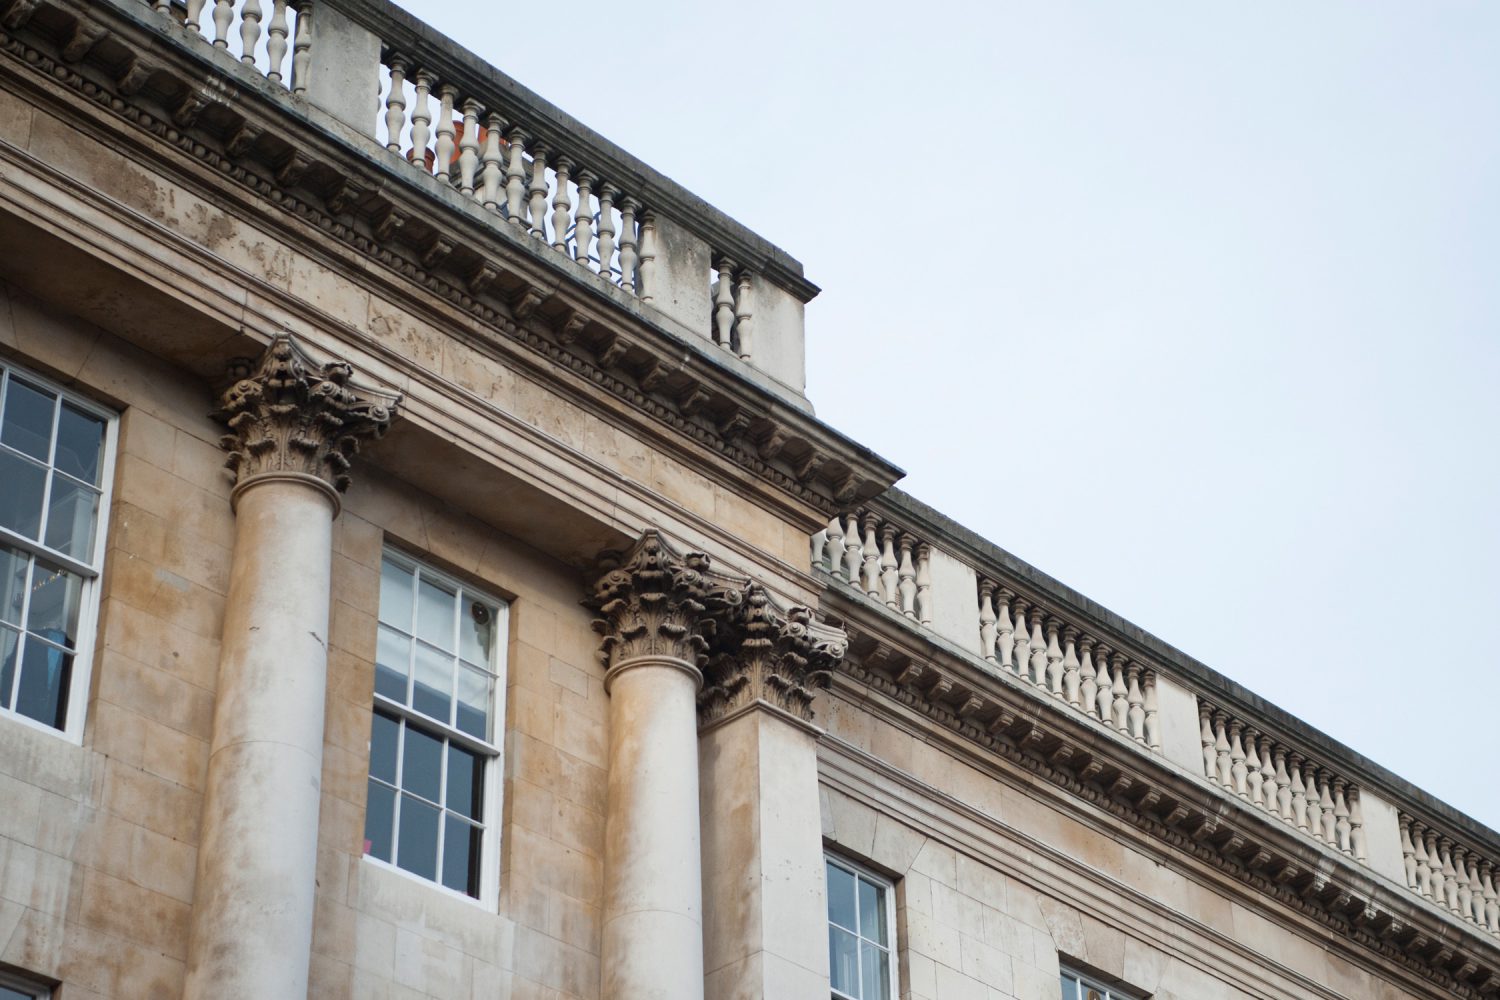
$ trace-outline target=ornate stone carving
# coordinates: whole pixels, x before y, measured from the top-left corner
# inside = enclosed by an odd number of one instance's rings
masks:
[[[288,334],[277,336],[258,359],[242,358],[229,362],[230,386],[223,392],[218,416],[232,431],[220,443],[230,453],[226,463],[240,488],[255,478],[270,474],[312,477],[325,484],[334,497],[348,487],[350,462],[363,441],[379,437],[388,428],[400,398],[353,385],[351,366],[343,362],[315,363]]]
[[[808,607],[780,608],[760,584],[748,585],[742,610],[726,631],[724,648],[710,659],[706,683],[699,697],[700,723],[708,724],[747,704],[762,700],[804,721],[811,721],[814,690],[828,685],[829,673],[842,659],[849,643],[844,630],[818,622]]]
[[[646,531],[628,551],[608,551],[599,558],[603,570],[585,604],[603,616],[592,624],[603,637],[600,655],[609,669],[641,657],[665,657],[680,660],[700,670],[706,661],[710,641],[724,615],[742,602],[744,581],[711,570],[711,557],[701,553],[680,554],[654,529]]]

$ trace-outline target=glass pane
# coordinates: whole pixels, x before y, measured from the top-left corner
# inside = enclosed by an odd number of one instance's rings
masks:
[[[883,889],[861,878],[858,883],[859,921],[858,932],[864,937],[884,945],[889,945],[886,928],[884,897]]]
[[[419,642],[416,649],[415,678],[411,705],[416,710],[447,723],[450,719],[454,664],[451,654],[439,652]]]
[[[72,660],[71,654],[33,638],[26,642],[22,660],[20,683],[16,697],[15,710],[21,714],[55,728],[63,728],[66,709],[65,691]]]
[[[472,819],[481,819],[483,761],[472,753],[450,744],[448,750],[447,795],[445,802],[447,808]]]
[[[98,485],[105,425],[102,420],[64,403],[59,417],[57,446],[54,462],[55,467],[72,476],[94,485]]]
[[[364,838],[364,852],[388,863],[392,858],[392,836],[394,817],[395,792],[390,788],[370,779],[368,786],[367,807]]]
[[[42,501],[46,475],[45,468],[12,453],[0,450],[0,483],[5,485],[0,491],[0,524],[28,538],[38,539],[41,521]]]
[[[407,681],[410,659],[411,640],[382,626],[378,630],[375,691],[380,694],[402,704],[407,703]]]
[[[890,995],[889,954],[867,941],[861,941],[861,952],[862,1000],[887,1000]]]
[[[99,495],[90,488],[54,474],[51,493],[49,497],[45,545],[82,561],[91,561],[93,552],[94,530]]]
[[[401,786],[403,791],[414,793],[434,802],[440,802],[443,745],[441,741],[408,725],[405,734]]]
[[[13,685],[16,657],[21,637],[16,631],[0,626],[0,708],[10,708],[11,693]]]
[[[1083,984],[1082,989],[1086,1000],[1107,1000],[1105,991]]]
[[[370,742],[370,776],[394,785],[397,781],[396,770],[398,748],[399,722],[379,712],[373,714]]]
[[[25,578],[29,560],[26,555],[16,550],[0,545],[0,621],[5,621],[17,625],[23,625],[22,617],[25,594]]]
[[[449,888],[475,897],[479,895],[480,844],[481,836],[480,831],[462,819],[450,815],[445,818],[445,833],[442,884]]]
[[[456,595],[451,591],[425,578],[419,583],[417,635],[448,651],[454,651],[454,622]]]
[[[3,418],[0,418],[0,441],[43,462],[49,461],[55,395],[12,377],[7,388]]]
[[[492,663],[491,650],[495,617],[495,610],[483,602],[470,600],[460,622],[460,656],[469,662],[487,667]]]
[[[0,985],[0,1000],[34,1000],[34,994],[21,993],[6,987]]]
[[[833,988],[858,997],[859,983],[857,953],[857,939],[851,934],[836,927],[829,927],[830,966],[831,984]]]
[[[1079,1000],[1078,985],[1077,980],[1066,973],[1061,973],[1061,994],[1062,1000]]]
[[[27,626],[28,630],[58,644],[73,647],[76,636],[81,602],[82,577],[37,559],[32,576]]]
[[[855,878],[852,874],[837,866],[830,863],[826,865],[827,879],[828,912],[830,922],[852,930],[856,928],[855,903]]]
[[[379,620],[409,633],[412,629],[412,595],[413,575],[412,571],[386,558],[382,565],[382,575],[380,587]]]
[[[458,676],[458,700],[456,725],[459,730],[486,741],[490,738],[488,723],[489,707],[491,703],[491,677],[486,673],[460,664]]]
[[[436,879],[439,809],[402,794],[401,800],[399,838],[397,849],[397,863],[399,867],[428,879]]]

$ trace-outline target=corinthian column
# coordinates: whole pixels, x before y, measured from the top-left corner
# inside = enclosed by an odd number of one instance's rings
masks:
[[[330,599],[331,536],[351,458],[361,441],[381,435],[392,418],[395,398],[355,389],[347,363],[315,364],[289,337],[279,336],[260,358],[233,361],[220,412],[231,430],[221,443],[230,452],[236,531],[222,639],[213,735],[202,818],[185,997],[189,1000],[230,997],[303,998],[307,993],[314,900]]]
[[[705,955],[707,1000],[754,997],[781,1000],[827,1000],[830,988],[816,747],[820,730],[813,724],[813,689],[827,683],[828,672],[843,656],[848,642],[843,632],[818,623],[807,608],[780,609],[759,584],[747,588],[744,607],[718,644],[724,650],[709,661],[707,685],[700,696],[703,857],[705,876]]]
[[[594,625],[602,635],[609,697],[609,755],[605,839],[605,883],[601,964],[603,1000],[700,1000],[703,996],[702,888],[700,854],[696,703],[708,641],[718,616],[741,600],[738,582],[711,571],[708,555],[679,555],[654,531],[649,531],[626,553],[608,553],[588,604],[603,616]]]

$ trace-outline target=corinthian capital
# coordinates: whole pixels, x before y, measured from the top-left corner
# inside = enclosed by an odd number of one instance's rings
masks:
[[[700,671],[706,659],[709,639],[715,634],[719,618],[742,601],[744,581],[712,571],[710,557],[701,553],[678,554],[655,529],[646,531],[629,550],[605,552],[599,559],[603,570],[585,604],[602,616],[592,624],[603,637],[600,654],[611,671],[630,660],[652,657],[671,658]]]
[[[707,725],[748,704],[761,700],[803,721],[811,722],[814,690],[827,685],[830,671],[843,659],[848,641],[845,631],[817,621],[811,609],[799,606],[782,610],[760,584],[751,584],[746,590],[744,606],[722,644],[723,651],[712,659],[699,700],[700,723]]]
[[[353,385],[353,368],[345,362],[318,363],[311,359],[289,335],[277,335],[259,358],[239,358],[228,363],[229,387],[221,394],[219,416],[232,432],[221,439],[221,446],[230,453],[225,465],[235,477],[237,491],[256,478],[269,475],[308,478],[324,485],[333,500],[349,485],[349,464],[363,441],[383,435],[394,415],[399,397]]]

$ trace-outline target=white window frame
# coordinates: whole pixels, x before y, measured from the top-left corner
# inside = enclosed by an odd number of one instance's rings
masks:
[[[436,879],[430,879],[365,852],[363,861],[493,913],[498,913],[501,827],[503,814],[501,804],[508,636],[509,602],[439,569],[389,543],[382,548],[382,567],[387,558],[410,569],[419,569],[422,576],[457,589],[495,608],[492,665],[494,681],[491,709],[491,742],[486,742],[378,692],[373,693],[371,723],[377,708],[400,719],[407,727],[411,725],[483,757],[482,810],[483,837],[479,878],[480,892],[478,898],[443,885],[440,859]],[[397,758],[397,799],[399,803],[402,753],[398,743]],[[399,844],[399,810],[393,822],[392,844]],[[446,788],[447,757],[445,753],[440,776],[441,787]],[[377,612],[377,629],[381,623]]]
[[[0,359],[0,410],[3,414],[5,392],[13,374],[57,394],[59,398],[104,421],[105,429],[100,469],[100,499],[94,534],[93,549],[87,562],[63,554],[46,546],[43,540],[32,540],[0,525],[0,541],[33,557],[52,562],[82,578],[77,639],[69,678],[64,726],[60,729],[25,716],[14,708],[0,708],[0,718],[66,739],[72,743],[82,745],[97,638],[98,619],[117,451],[119,414],[25,367]],[[43,514],[45,518],[52,480],[49,474],[43,497]],[[55,450],[58,416],[55,412],[52,432]]]
[[[891,1000],[899,999],[899,955],[895,903],[895,884],[891,879],[865,866],[851,860],[831,850],[824,850],[825,863],[842,869],[858,879],[863,879],[878,886],[882,890],[886,915],[886,925],[890,939],[882,945],[890,956],[888,989]],[[833,1000],[859,1000],[854,996],[832,987],[830,981],[830,995]],[[827,882],[825,874],[824,887],[824,925],[833,926],[827,914]],[[831,976],[831,958],[830,954],[830,980]]]
[[[1094,990],[1099,992],[1101,1000],[1143,1000],[1134,993],[1121,992],[1118,988],[1109,985],[1095,977],[1079,971],[1063,961],[1060,965],[1060,978],[1072,979],[1078,987],[1079,1000],[1085,1000],[1085,990]],[[1061,981],[1058,988],[1061,996]]]
[[[32,1000],[49,1000],[53,995],[52,988],[34,980],[0,970],[0,986],[26,995]]]

